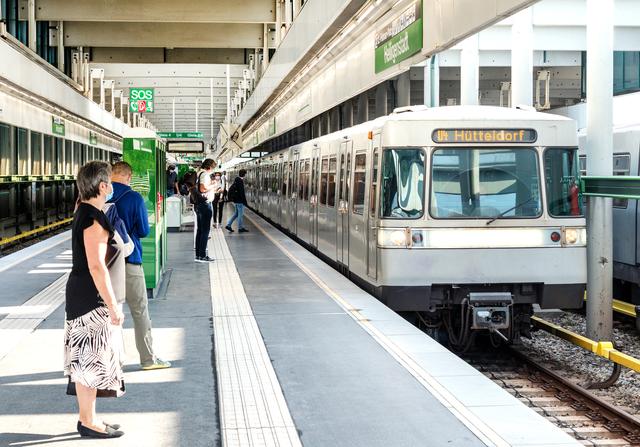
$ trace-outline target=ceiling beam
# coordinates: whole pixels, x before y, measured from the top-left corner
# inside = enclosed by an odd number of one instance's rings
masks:
[[[124,48],[102,47],[93,47],[91,50],[91,62],[104,63],[190,63],[225,64],[245,64],[245,50],[237,48],[175,48],[171,49],[161,48]]]
[[[261,48],[263,37],[263,24],[207,23],[155,23],[133,22],[65,22],[64,28],[65,46],[112,47],[124,47],[199,48]],[[270,33],[268,46],[275,49],[274,33]],[[57,30],[53,30],[54,42],[57,38]]]
[[[210,22],[227,23],[275,23],[275,1],[261,0],[243,0],[239,2],[235,0],[190,0],[186,1],[164,0],[110,0],[106,1],[86,0],[38,0],[36,4],[36,20],[101,22],[107,21],[118,22],[169,22],[196,23]]]

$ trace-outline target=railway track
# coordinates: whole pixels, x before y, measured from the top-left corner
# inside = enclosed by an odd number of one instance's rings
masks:
[[[611,404],[534,361],[515,349],[506,348],[500,351],[491,353],[471,353],[462,355],[464,359],[496,383],[587,446],[640,446],[640,419]]]

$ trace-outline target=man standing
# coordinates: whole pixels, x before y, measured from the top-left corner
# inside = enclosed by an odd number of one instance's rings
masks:
[[[235,206],[235,211],[234,213],[227,223],[225,229],[230,232],[234,232],[231,226],[236,219],[238,220],[238,233],[244,233],[249,231],[244,227],[243,222],[244,207],[247,205],[244,186],[244,178],[246,174],[246,169],[240,169],[238,177],[236,177],[233,183],[229,188],[228,193],[228,200],[233,202]]]
[[[140,356],[140,362],[143,370],[169,368],[171,364],[158,358],[154,355],[150,320],[148,310],[148,303],[144,273],[142,265],[142,247],[140,239],[146,237],[150,230],[146,205],[142,196],[130,187],[132,172],[131,166],[123,160],[114,164],[112,168],[112,182],[114,194],[110,202],[115,204],[119,215],[124,223],[129,236],[134,244],[134,250],[126,259],[126,301],[131,311],[134,327],[136,346]]]
[[[169,165],[167,172],[167,197],[171,197],[175,194],[179,194],[178,176],[175,170],[175,165]]]

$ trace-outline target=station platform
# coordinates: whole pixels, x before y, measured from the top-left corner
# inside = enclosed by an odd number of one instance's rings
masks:
[[[66,270],[70,269],[70,240],[63,234],[44,245],[0,259],[0,428],[0,446],[54,445],[181,446],[569,446],[582,445],[365,292],[315,256],[250,211],[246,220],[250,233],[240,234],[213,229],[208,254],[217,260],[210,264],[194,263],[192,233],[168,233],[170,277],[165,291],[150,303],[156,354],[174,364],[169,370],[140,371],[129,314],[125,320],[127,394],[123,398],[98,400],[98,411],[105,421],[122,424],[125,436],[117,440],[81,441],[75,430],[76,400],[64,394],[66,381],[62,376],[62,347]]]

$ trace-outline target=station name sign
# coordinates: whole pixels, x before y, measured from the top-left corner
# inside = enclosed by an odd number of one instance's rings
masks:
[[[534,143],[537,139],[537,132],[533,129],[435,129],[432,134],[432,140],[436,143],[444,144],[459,143]]]
[[[375,35],[375,73],[381,72],[414,55],[422,49],[423,32],[422,5],[422,1],[415,1],[399,15],[382,27],[376,30]]]

